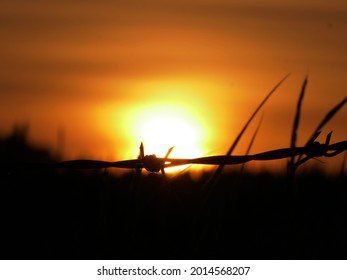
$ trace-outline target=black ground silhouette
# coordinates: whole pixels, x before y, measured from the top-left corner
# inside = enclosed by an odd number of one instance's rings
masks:
[[[140,179],[134,172],[118,177],[113,175],[106,169],[95,170],[31,168],[18,167],[10,162],[53,162],[54,158],[45,150],[31,147],[25,140],[25,133],[16,132],[0,141],[1,161],[1,259],[279,259],[347,259],[347,208],[346,175],[332,178],[324,175],[319,170],[297,174],[293,182],[285,176],[266,173],[252,174],[224,171],[211,192],[205,193],[202,188],[211,174],[205,174],[196,182],[186,172],[170,181],[168,187],[160,174],[143,173]]]

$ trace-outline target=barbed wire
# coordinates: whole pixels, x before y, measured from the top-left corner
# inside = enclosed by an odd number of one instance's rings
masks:
[[[298,147],[277,149],[249,155],[231,155],[229,156],[221,155],[193,158],[168,158],[156,157],[156,155],[146,155],[141,158],[111,162],[107,161],[91,160],[72,160],[44,165],[47,167],[54,168],[70,168],[85,169],[108,168],[139,169],[143,168],[152,173],[160,172],[164,168],[176,167],[177,166],[193,164],[198,165],[234,165],[246,163],[252,161],[261,161],[276,160],[290,158],[297,156],[306,156],[295,163],[295,166],[299,166],[308,160],[313,158],[326,157],[333,157],[347,150],[347,141],[343,141],[332,144],[329,144],[331,134],[330,132],[325,143],[320,143],[317,141],[309,142],[305,147]]]

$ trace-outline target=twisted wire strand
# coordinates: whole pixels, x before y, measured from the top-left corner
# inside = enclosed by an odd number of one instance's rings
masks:
[[[231,156],[221,155],[195,158],[190,159],[178,158],[161,158],[154,155],[146,156],[143,158],[118,161],[113,162],[94,160],[83,160],[85,159],[64,161],[60,162],[47,164],[35,163],[32,164],[28,163],[3,163],[4,166],[27,168],[65,168],[86,169],[109,168],[118,168],[129,169],[144,168],[151,172],[159,172],[163,168],[168,168],[176,166],[191,164],[212,165],[233,165],[242,164],[251,161],[261,161],[282,159],[300,155],[301,156],[307,156],[296,163],[298,166],[311,158],[323,157],[333,157],[347,150],[347,141],[342,141],[330,145],[317,142],[311,143],[303,147],[283,148],[259,153],[251,155],[229,155]]]

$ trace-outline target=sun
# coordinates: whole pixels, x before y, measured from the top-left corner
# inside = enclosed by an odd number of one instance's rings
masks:
[[[202,146],[203,140],[202,130],[194,116],[180,107],[170,106],[158,106],[145,109],[137,114],[137,121],[133,133],[135,139],[144,142],[145,154],[154,154],[159,157],[163,157],[170,147],[174,147],[169,157],[192,158],[202,156],[203,152]]]
[[[198,142],[198,133],[196,128],[182,119],[172,116],[163,116],[155,117],[157,116],[148,118],[144,123],[142,127],[141,136],[142,141],[143,141],[148,152],[154,152],[160,156],[164,156],[167,149],[173,146],[175,147],[175,152],[172,152],[171,156],[174,155],[181,157],[195,157],[199,155]]]
[[[105,129],[114,133],[114,141],[117,145],[116,159],[120,160],[138,157],[140,150],[140,145],[143,141],[145,155],[155,155],[158,157],[164,157],[169,149],[174,146],[169,157],[172,158],[193,158],[205,156],[210,153],[211,139],[215,134],[215,130],[211,123],[211,103],[206,104],[201,98],[201,93],[203,89],[191,82],[177,80],[151,81],[146,81],[135,83],[128,91],[123,100],[117,101],[117,106],[114,104],[108,104],[102,107],[105,112],[104,115],[113,120],[111,123],[105,123]],[[197,169],[201,169],[200,166],[191,166],[190,170]],[[175,169],[168,168],[168,172]]]

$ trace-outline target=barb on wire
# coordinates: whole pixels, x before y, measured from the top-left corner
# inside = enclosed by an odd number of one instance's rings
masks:
[[[320,134],[320,130],[329,122],[344,105],[347,101],[347,97],[346,97],[341,101],[328,112],[321,121],[313,132],[312,135],[307,142],[306,146],[312,144],[318,136]],[[300,162],[300,164],[304,162],[305,162],[305,160],[300,158],[304,155],[299,155],[299,157],[296,163],[295,164],[297,167]],[[329,137],[329,142],[330,140],[330,135]]]

